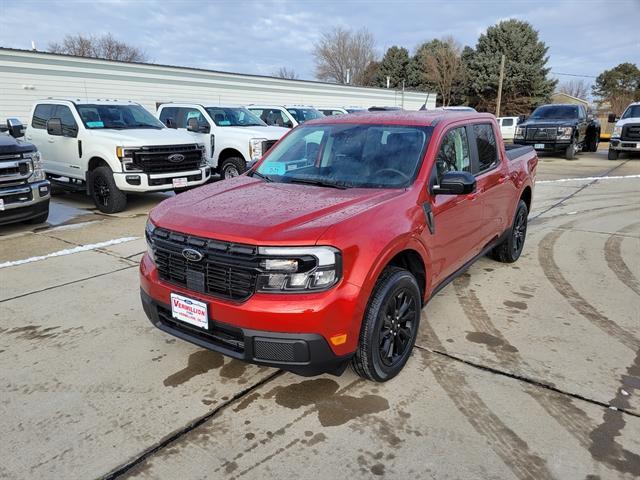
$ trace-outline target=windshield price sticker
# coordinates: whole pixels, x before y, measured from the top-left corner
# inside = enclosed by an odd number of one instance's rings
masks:
[[[171,299],[172,315],[175,319],[204,329],[208,329],[208,320],[207,305],[206,303],[195,300],[171,292]]]

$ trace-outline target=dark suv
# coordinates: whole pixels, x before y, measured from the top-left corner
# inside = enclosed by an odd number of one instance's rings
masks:
[[[579,150],[593,152],[597,151],[600,133],[600,123],[590,116],[583,105],[569,104],[550,104],[541,106],[535,109],[531,116],[517,127],[514,138],[514,144],[531,145],[538,151],[555,152],[563,152],[566,160],[573,160]]]

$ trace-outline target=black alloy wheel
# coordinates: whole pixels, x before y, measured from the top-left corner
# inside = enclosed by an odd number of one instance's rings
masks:
[[[516,216],[512,230],[512,242],[513,257],[519,257],[521,253],[524,246],[526,236],[527,226],[527,215],[528,213],[526,209],[519,209]]]
[[[381,362],[388,367],[392,367],[397,364],[403,357],[408,348],[411,348],[413,335],[415,326],[416,311],[416,307],[414,299],[405,287],[395,292],[392,297],[389,297],[382,312],[383,318],[379,334],[379,353]]]

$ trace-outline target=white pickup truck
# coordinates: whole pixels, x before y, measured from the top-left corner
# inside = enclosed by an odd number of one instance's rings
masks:
[[[204,143],[209,166],[224,179],[237,176],[246,170],[249,162],[259,160],[289,129],[273,126],[268,126],[259,118],[243,107],[233,106],[217,106],[205,104],[175,103],[167,103],[159,106],[157,114],[159,119],[168,127],[188,132],[197,143]]]
[[[43,168],[54,185],[87,192],[92,198],[99,210],[106,213],[115,213],[125,209],[127,201],[126,192],[144,192],[174,190],[178,192],[203,184],[210,178],[211,170],[207,165],[204,145],[198,143],[189,135],[184,132],[168,129],[141,105],[133,102],[111,101],[79,101],[49,99],[37,102],[32,109],[31,118],[25,134],[27,140],[36,145],[42,156]]]
[[[611,160],[616,160],[621,152],[640,152],[640,102],[634,102],[627,107],[619,119],[616,118],[614,114],[609,115],[609,122],[615,124],[609,143],[608,158]]]

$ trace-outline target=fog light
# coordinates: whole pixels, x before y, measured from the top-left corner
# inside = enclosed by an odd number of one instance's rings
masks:
[[[49,185],[43,185],[39,186],[39,193],[40,197],[43,197],[48,195],[49,193]]]
[[[126,175],[126,180],[128,184],[133,185],[139,185],[141,184],[141,180],[139,175]]]
[[[330,342],[335,346],[341,345],[347,342],[347,334],[340,334],[338,335],[333,336],[330,338]]]

